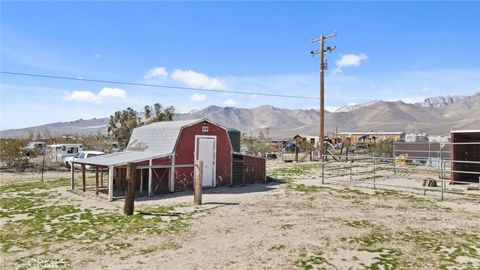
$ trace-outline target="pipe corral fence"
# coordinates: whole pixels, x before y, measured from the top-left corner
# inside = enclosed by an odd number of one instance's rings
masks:
[[[393,188],[421,190],[426,195],[427,191],[439,192],[442,201],[445,193],[466,194],[480,195],[480,142],[410,143],[400,143],[394,142],[392,153],[384,156],[355,156],[351,155],[343,156],[325,155],[321,164],[321,178],[322,184],[332,184],[345,182],[349,185],[377,188],[381,186]]]

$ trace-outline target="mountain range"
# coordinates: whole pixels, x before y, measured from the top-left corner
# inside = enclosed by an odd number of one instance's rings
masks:
[[[367,103],[343,107],[334,112],[325,111],[325,132],[368,131],[389,131],[424,132],[434,135],[448,135],[451,130],[466,129],[480,129],[480,91],[470,96],[443,96],[426,99],[422,102],[412,104],[399,101],[372,101]],[[319,111],[312,109],[298,109],[294,110],[278,108],[268,105],[265,105],[250,109],[231,107],[210,106],[204,109],[184,114],[177,114],[174,119],[179,120],[201,118],[205,117],[223,126],[237,129],[244,133],[251,133],[255,135],[261,132],[267,132],[270,137],[279,139],[292,137],[297,134],[312,135],[318,134],[319,126]],[[0,131],[0,138],[13,137],[27,137],[31,134],[39,133],[43,136],[47,132],[54,135],[72,134],[85,135],[93,135],[106,132],[107,117],[87,120],[80,119],[75,121],[54,123],[19,129],[13,129]]]

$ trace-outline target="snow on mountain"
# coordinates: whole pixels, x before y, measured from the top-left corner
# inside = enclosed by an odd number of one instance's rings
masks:
[[[441,107],[455,103],[459,102],[469,97],[465,96],[438,96],[436,97],[426,98],[423,102],[417,103],[414,105],[419,105],[423,107],[432,107],[434,108]]]
[[[380,100],[375,100],[360,104],[353,104],[341,107],[334,112],[349,112],[356,109],[372,105],[376,103],[380,102]]]

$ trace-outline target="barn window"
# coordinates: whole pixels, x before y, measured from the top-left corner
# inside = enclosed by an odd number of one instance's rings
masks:
[[[202,126],[202,132],[208,132],[209,129],[208,126]]]

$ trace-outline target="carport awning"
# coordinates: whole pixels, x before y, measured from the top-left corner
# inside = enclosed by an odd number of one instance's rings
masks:
[[[114,166],[125,165],[129,163],[135,162],[139,162],[156,158],[164,157],[170,155],[170,153],[161,154],[149,152],[129,151],[122,151],[124,152],[119,152],[105,155],[97,156],[89,158],[78,160],[72,161],[75,163],[88,165],[105,166]]]

